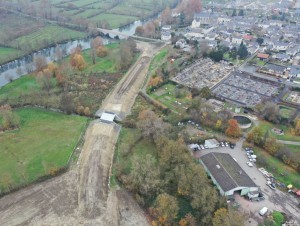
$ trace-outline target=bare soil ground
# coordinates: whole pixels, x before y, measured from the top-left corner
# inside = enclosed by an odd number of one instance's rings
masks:
[[[134,200],[124,189],[109,189],[109,179],[115,146],[121,126],[114,124],[106,124],[97,120],[92,122],[87,130],[83,147],[76,167],[72,167],[70,171],[60,176],[36,185],[31,186],[14,193],[8,195],[0,199],[0,225],[127,225],[149,225],[141,208],[136,204]],[[154,46],[146,43],[139,43],[138,46],[142,53],[141,57],[132,67],[112,92],[105,100],[100,108],[100,112],[104,110],[114,112],[122,119],[129,113],[140,88],[146,76],[150,60],[158,49]]]

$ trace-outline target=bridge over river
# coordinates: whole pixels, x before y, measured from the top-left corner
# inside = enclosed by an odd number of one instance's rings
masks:
[[[132,38],[143,41],[149,42],[153,42],[164,43],[162,40],[151,38],[141,37],[143,36],[130,35],[116,30],[112,30],[100,28],[98,28],[98,32],[99,31],[105,35],[109,35],[111,38],[115,38],[117,36],[121,39],[127,39],[131,37]]]

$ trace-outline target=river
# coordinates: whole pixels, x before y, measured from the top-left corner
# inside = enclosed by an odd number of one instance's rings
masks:
[[[0,88],[4,86],[12,81],[21,77],[22,76],[34,71],[35,67],[33,62],[35,57],[40,56],[44,56],[47,60],[47,62],[51,62],[56,61],[58,56],[57,52],[60,52],[64,57],[70,55],[71,51],[78,46],[81,46],[83,50],[90,49],[90,44],[91,38],[82,39],[76,40],[71,41],[42,49],[36,52],[32,53],[10,62],[0,66]],[[134,35],[136,27],[141,25],[146,22],[140,21],[135,21],[133,23],[114,30],[115,31],[121,32],[127,35]],[[109,39],[101,38],[104,40],[104,44],[108,44],[110,41]]]

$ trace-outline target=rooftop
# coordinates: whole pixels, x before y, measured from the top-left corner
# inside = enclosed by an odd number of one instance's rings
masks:
[[[217,153],[213,152],[203,156],[200,158],[203,163],[207,168],[211,174],[216,180],[224,192],[228,191],[237,187],[258,187],[239,165],[231,156],[230,154],[224,153]]]

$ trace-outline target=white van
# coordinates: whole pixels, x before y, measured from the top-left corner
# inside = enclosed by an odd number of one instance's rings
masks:
[[[263,216],[267,213],[268,209],[267,207],[263,207],[259,212],[260,215]]]

